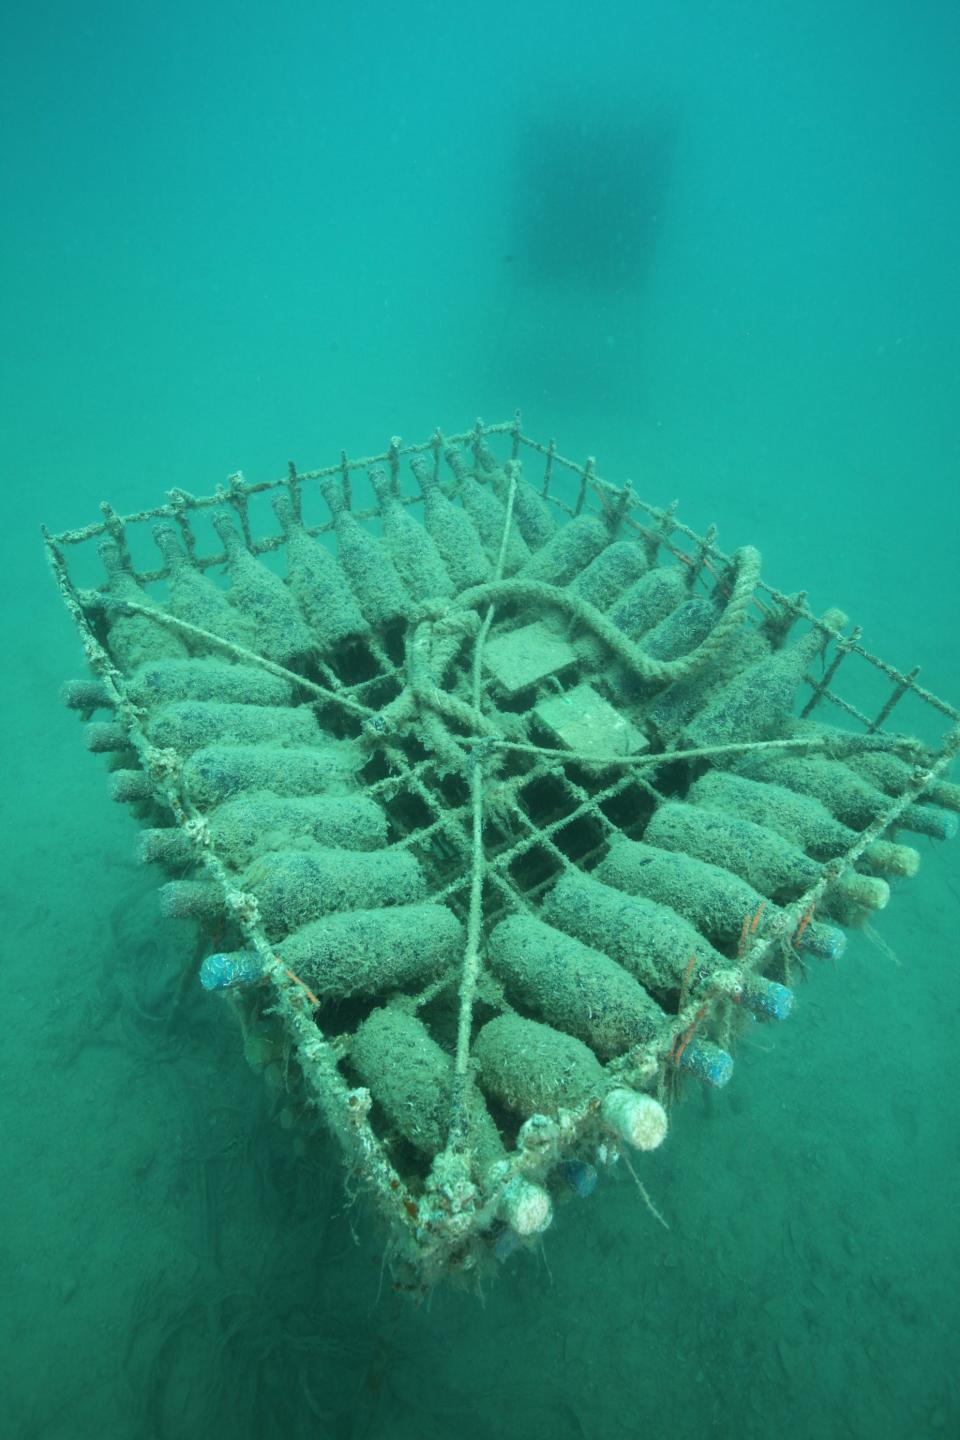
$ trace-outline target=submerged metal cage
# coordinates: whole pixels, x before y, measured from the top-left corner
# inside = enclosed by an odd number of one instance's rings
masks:
[[[887,900],[886,874],[911,875],[919,857],[895,838],[902,828],[950,838],[960,794],[943,776],[960,743],[960,712],[867,650],[837,611],[821,617],[761,579],[756,551],[721,552],[713,527],[701,536],[663,510],[523,434],[520,418],[381,452],[253,485],[238,474],[209,497],[173,490],[164,505],[123,517],[104,504],[99,522],[44,538],[50,563],[96,679],[68,685],[65,699],[85,715],[91,749],[112,752],[114,797],[132,802],[148,824],[143,853],[176,875],[161,891],[166,913],[195,916],[210,941],[201,979],[236,1009],[250,1062],[282,1075],[340,1139],[350,1171],[388,1224],[391,1257],[402,1283],[417,1289],[533,1242],[549,1223],[554,1189],[590,1190],[599,1165],[664,1138],[667,1105],[683,1076],[723,1085],[739,1029],[789,1013],[793,975],[808,954],[837,954],[847,927]],[[889,729],[910,708],[911,738]],[[107,572],[106,585],[86,557],[96,547]],[[164,562],[149,563],[153,530]]]

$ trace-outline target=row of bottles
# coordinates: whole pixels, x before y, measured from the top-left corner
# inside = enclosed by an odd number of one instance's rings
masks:
[[[669,907],[690,922],[706,938],[726,952],[735,954],[745,938],[745,921],[759,917],[755,932],[761,937],[780,919],[780,908],[735,872],[694,856],[657,848],[651,844],[622,838],[612,843],[606,857],[593,873],[597,879],[630,895],[641,895]],[[838,927],[814,920],[806,925],[797,947],[820,958],[836,959],[844,952],[846,937]]]
[[[825,805],[836,820],[856,831],[862,831],[891,808],[891,796],[868,779],[869,761],[864,774],[864,756],[854,757],[855,764],[820,754],[796,756],[788,754],[767,755],[747,754],[735,763],[737,773],[781,786]],[[955,838],[958,826],[956,814],[922,802],[908,805],[897,818],[896,827],[942,840]],[[798,722],[791,726],[790,735],[818,737],[831,734],[815,724]]]
[[[212,521],[224,547],[229,586],[225,591],[191,558],[171,524],[155,526],[154,536],[168,572],[168,611],[180,621],[294,669],[304,656],[369,636],[370,629],[404,620],[421,600],[450,598],[456,591],[487,581],[497,559],[504,527],[507,477],[485,448],[482,454],[489,471],[489,484],[479,483],[462,453],[448,446],[447,459],[456,482],[455,503],[441,487],[433,466],[421,455],[411,463],[423,496],[423,524],[413,518],[397,491],[394,477],[381,465],[370,466],[369,477],[377,499],[383,534],[378,537],[349,508],[342,478],[332,475],[319,484],[336,535],[336,554],[309,535],[297,517],[289,494],[277,494],[272,503],[283,533],[288,575],[283,581],[248,549],[229,512],[215,513]],[[585,515],[558,527],[531,486],[521,478],[515,492],[516,519],[508,539],[505,573],[562,585],[579,575],[605,548],[611,535],[607,521]],[[112,614],[107,610],[110,648],[123,670],[131,671],[148,659],[187,656],[192,639],[143,615]],[[138,584],[112,540],[99,547],[107,575],[104,591],[109,597],[163,610]],[[639,545],[630,547],[632,556],[642,555]]]
[[[382,908],[425,900],[427,887],[418,863],[407,851],[392,849],[362,852],[315,845],[303,850],[281,849],[262,853],[238,875],[238,888],[255,897],[264,934],[272,942],[281,940],[309,922],[337,912]],[[226,905],[220,886],[206,881],[172,880],[161,888],[161,907],[168,916],[213,918],[226,913]]]
[[[655,847],[708,862],[740,876],[758,893],[780,903],[791,903],[820,882],[824,868],[794,844],[766,826],[740,817],[726,809],[708,809],[701,805],[670,801],[658,806],[644,831],[644,840]],[[883,879],[847,870],[834,883],[835,892],[855,906],[870,910],[884,909],[889,899],[889,885]]]
[[[212,520],[224,546],[229,585],[226,591],[194,563],[171,525],[156,526],[155,535],[169,575],[169,613],[188,624],[287,667],[297,668],[305,656],[369,637],[370,630],[403,621],[425,599],[446,599],[489,578],[499,553],[506,515],[505,500],[511,481],[485,450],[480,451],[489,484],[480,484],[463,454],[451,446],[445,453],[456,482],[455,501],[444,492],[432,464],[422,455],[411,463],[423,496],[424,523],[415,520],[398,494],[394,477],[381,465],[369,470],[384,533],[378,537],[350,510],[341,476],[328,476],[320,485],[336,535],[336,554],[310,536],[296,517],[291,497],[281,493],[272,501],[284,538],[288,577],[283,581],[247,548],[230,514],[222,511]],[[607,613],[609,620],[660,658],[673,658],[699,645],[717,618],[716,607],[703,597],[690,595],[690,574],[678,565],[650,566],[647,550],[639,541],[615,539],[616,517],[583,514],[557,526],[532,486],[519,477],[514,490],[515,519],[508,537],[504,573],[557,586],[569,585],[575,595]],[[125,670],[134,668],[146,659],[187,655],[192,639],[141,616],[108,616],[111,647]],[[111,541],[102,547],[110,595],[163,609],[140,589]]]
[[[615,961],[608,950],[584,942],[562,928],[527,915],[515,915],[501,922],[490,935],[487,956],[491,969],[504,986],[509,1000],[567,1035],[585,1043],[599,1060],[605,1061],[625,1055],[636,1045],[649,1045],[669,1032],[673,1021],[645,987],[647,970],[639,955],[636,963]],[[703,1039],[692,1039],[679,1053],[678,1064],[714,1084],[725,1084],[732,1073],[732,1058]],[[763,996],[770,991],[769,982],[760,981],[749,990],[749,1006],[765,1018],[773,1012]],[[680,987],[684,977],[674,974],[674,990]]]

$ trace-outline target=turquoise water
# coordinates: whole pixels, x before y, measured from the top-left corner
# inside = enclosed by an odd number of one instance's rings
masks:
[[[134,864],[135,822],[107,799],[103,768],[56,699],[61,680],[83,670],[78,645],[46,573],[38,533],[95,520],[102,497],[123,510],[155,505],[172,484],[204,493],[239,467],[252,480],[427,434],[524,412],[525,427],[660,504],[678,496],[689,524],[718,523],[723,544],[756,543],[771,582],[849,611],[872,648],[956,702],[960,696],[957,579],[959,13],[949,3],[537,5],[441,6],[34,3],[8,6],[1,48],[3,346],[4,782],[0,1435],[18,1437],[472,1437],[933,1436],[957,1433],[957,854],[924,841],[921,874],[842,960],[812,973],[789,1028],[739,1055],[736,1081],[709,1104],[690,1093],[645,1175],[670,1233],[656,1225],[623,1175],[560,1214],[539,1256],[518,1256],[485,1299],[444,1292],[416,1312],[393,1296],[377,1242],[329,1163],[306,1162],[252,1074],[220,1009],[191,991],[172,1026],[165,1018],[189,933],[157,921],[154,877]]]

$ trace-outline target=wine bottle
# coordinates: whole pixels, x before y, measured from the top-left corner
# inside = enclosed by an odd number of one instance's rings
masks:
[[[556,1116],[561,1109],[576,1110],[601,1097],[601,1119],[618,1138],[642,1150],[655,1149],[667,1134],[667,1118],[662,1106],[653,1097],[612,1083],[591,1050],[581,1041],[544,1024],[514,1015],[502,1015],[486,1023],[479,1033],[475,1048],[482,1088],[515,1114]]]
[[[361,754],[349,741],[328,741],[322,745],[305,748],[286,748],[269,745],[213,745],[195,752],[183,765],[183,778],[192,799],[199,809],[206,810],[242,792],[269,790],[279,795],[304,796],[317,793],[344,794],[356,789],[356,772],[364,761]]]
[[[172,659],[143,663],[129,679],[127,691],[134,703],[148,709],[181,700],[214,701],[260,705],[289,705],[294,694],[290,682],[257,666],[224,662],[204,657]]]
[[[647,988],[660,996],[678,991],[687,973],[691,956],[697,957],[687,985],[694,993],[713,971],[728,968],[728,962],[688,921],[666,907],[639,896],[630,896],[589,876],[571,871],[562,876],[542,901],[541,916],[548,923],[619,962]]]
[[[891,798],[859,775],[843,762],[822,756],[793,757],[786,755],[747,754],[736,762],[735,771],[755,779],[769,781],[821,801],[835,818],[855,830],[863,831],[891,807]],[[940,839],[953,839],[957,832],[957,818],[955,814],[919,804],[911,804],[896,818],[896,827]]]
[[[411,609],[411,600],[385,548],[370,531],[366,530],[347,507],[341,479],[335,475],[320,482],[320,488],[333,518],[337,539],[339,563],[367,621],[375,627],[387,626],[407,617]]]
[[[173,748],[184,755],[214,744],[301,746],[320,743],[321,735],[314,711],[308,707],[263,706],[212,701],[180,701],[158,707],[147,722],[147,732],[154,745]]]
[[[462,957],[464,930],[454,914],[441,905],[425,903],[333,914],[303,926],[275,947],[277,957],[321,997],[344,998],[355,995],[374,996],[414,984],[424,984]],[[249,949],[207,956],[200,970],[204,988],[219,989],[254,983],[263,976],[262,968]]]
[[[611,530],[606,521],[596,516],[581,514],[558,527],[549,541],[531,554],[518,571],[519,578],[560,586],[566,586],[601,553],[611,539]]]
[[[649,567],[645,551],[636,541],[614,540],[603,548],[571,581],[569,587],[572,593],[602,611],[608,610],[629,587],[646,573]]]
[[[670,908],[690,922],[715,945],[735,950],[755,931],[762,937],[779,915],[778,907],[765,899],[752,885],[727,869],[688,855],[662,850],[650,844],[620,838],[612,842],[607,856],[592,873],[595,879],[631,895],[642,895]],[[805,927],[797,947],[822,958],[838,958],[845,950],[846,938],[841,929],[812,919]]]
[[[277,495],[272,504],[284,534],[287,563],[287,584],[310,628],[320,652],[330,651],[340,644],[361,638],[368,634],[369,628],[351,591],[345,575],[333,554],[322,544],[312,538],[297,520],[289,495]]]
[[[238,888],[256,897],[262,926],[269,940],[278,941],[308,923],[333,913],[412,903],[424,899],[427,889],[418,863],[408,852],[395,850],[356,852],[315,847],[309,850],[271,852],[260,856],[238,877]],[[161,905],[166,915],[177,917],[210,912],[204,901],[203,911],[190,909],[193,894],[202,895],[209,888],[205,882],[173,880],[161,888]],[[224,899],[216,885],[214,914],[224,911]]]
[[[823,630],[815,627],[799,640],[772,653],[734,676],[689,722],[681,738],[681,745],[692,748],[768,739],[779,735],[794,706],[797,692],[812,661],[822,653],[828,637]],[[846,616],[832,609],[823,616],[823,624],[834,631],[846,624]]]
[[[609,619],[632,639],[637,640],[675,610],[689,595],[688,578],[679,566],[652,568],[631,585],[609,611]]]
[[[378,501],[384,528],[384,544],[400,578],[416,602],[431,598],[449,598],[453,592],[453,584],[439,551],[427,529],[412,518],[394,491],[390,475],[383,465],[372,465],[367,472]]]
[[[312,846],[339,848],[351,851],[373,851],[387,846],[387,818],[375,802],[363,796],[325,796],[281,797],[263,791],[238,796],[220,806],[208,820],[209,842],[218,857],[239,870],[249,865],[256,857],[270,852]],[[182,868],[194,855],[190,839],[178,826],[140,831],[139,856],[142,863],[158,863],[171,868]]]
[[[490,560],[496,565],[499,556],[506,522],[506,508],[490,488],[479,483],[472,473],[464,455],[455,446],[449,445],[444,448],[444,455],[457,483],[457,492],[465,511],[472,521]],[[503,572],[507,576],[516,573],[530,557],[531,551],[521,535],[515,517],[511,522],[507,543]]]
[[[876,787],[895,797],[905,794],[913,782],[915,768],[895,753],[884,751],[865,751],[847,756],[845,763],[856,772]],[[960,784],[939,780],[923,793],[920,803],[939,806],[952,811],[960,811]]]
[[[181,546],[172,527],[160,524],[154,528],[153,538],[163,557],[168,570],[169,606],[174,616],[236,645],[253,650],[257,648],[256,631],[249,617],[240,612],[220,587],[193,563]]]
[[[488,962],[495,975],[504,983],[508,998],[558,1028],[586,1042],[600,1059],[607,1060],[625,1054],[633,1045],[650,1042],[666,1030],[670,1020],[634,977],[607,955],[528,915],[513,915],[496,926],[488,940]]]
[[[550,542],[557,528],[557,523],[545,500],[518,471],[514,499],[514,513],[521,536],[533,552]],[[476,445],[477,458],[495,493],[502,502],[506,505],[510,488],[510,478],[482,437]]]
[[[171,628],[142,614],[125,614],[111,607],[106,610],[107,644],[111,654],[121,669],[128,673],[147,660],[184,657],[187,653],[186,647]],[[119,548],[113,540],[104,540],[97,549],[108,576],[104,590],[112,600],[131,602],[159,610],[163,609],[139,585],[130,571],[124,567]]]
[[[492,568],[474,524],[464,510],[452,503],[444,493],[432,465],[424,454],[411,458],[410,464],[423,498],[425,528],[434,541],[457,591],[481,584],[490,579]]]
[[[314,649],[314,642],[290,592],[280,578],[268,569],[247,550],[228,515],[222,512],[213,517],[213,524],[225,547],[230,585],[228,598],[253,625],[256,637],[256,650],[266,658],[282,665],[295,664]]]
[[[279,796],[263,790],[238,795],[219,806],[209,819],[210,843],[221,858],[238,868],[245,866],[258,856],[270,851],[318,846],[341,847],[348,851],[372,851],[385,847],[388,839],[387,818],[375,801],[363,795],[323,795]]]
[[[644,723],[655,731],[664,747],[675,748],[687,723],[729,682],[730,677],[770,653],[769,644],[761,632],[754,627],[743,625],[732,631],[720,653],[709,659],[692,674],[667,686],[644,711]]]

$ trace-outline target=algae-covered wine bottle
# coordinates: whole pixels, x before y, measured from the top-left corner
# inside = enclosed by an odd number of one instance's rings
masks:
[[[170,627],[141,614],[125,614],[109,606],[106,612],[109,651],[121,669],[129,673],[148,660],[184,657],[188,654],[186,647]],[[104,590],[111,599],[122,602],[128,600],[138,605],[161,609],[144,591],[124,564],[118,547],[113,540],[104,540],[97,549],[108,576]]]
[[[580,514],[558,527],[549,541],[531,555],[520,568],[518,574],[520,578],[561,586],[569,584],[593,560],[602,552],[611,539],[611,528],[605,520],[593,515]]]
[[[238,888],[256,897],[261,925],[269,940],[277,942],[307,923],[329,914],[422,901],[426,892],[425,880],[415,858],[403,850],[352,852],[315,846],[308,850],[273,851],[260,856],[238,877]],[[225,907],[219,886],[188,880],[173,880],[161,888],[161,905],[166,915],[178,917],[220,911]]]
[[[321,993],[344,997],[351,995],[383,995],[408,986],[424,983],[463,958],[464,930],[456,916],[442,905],[429,902],[334,914],[307,924],[276,946],[280,959]]]
[[[213,516],[213,524],[225,547],[230,584],[229,599],[252,624],[256,635],[256,649],[266,658],[284,666],[293,663],[312,652],[314,642],[290,592],[281,579],[255,558],[245,547],[230,518],[225,512]]]
[[[545,500],[523,476],[518,469],[514,500],[514,512],[520,533],[531,550],[536,550],[549,543],[557,528],[557,524]],[[475,447],[477,458],[498,498],[505,504],[510,490],[511,479],[481,436]]]
[[[865,751],[847,756],[844,762],[857,773],[890,796],[899,797],[909,789],[914,779],[914,767],[898,755],[889,751]],[[929,803],[955,812],[960,811],[960,784],[942,780],[934,783],[922,795],[922,803]]]
[[[637,640],[672,613],[689,595],[689,580],[679,566],[654,567],[644,574],[627,589],[610,609],[608,618],[632,639]]]
[[[338,796],[316,795],[282,797],[266,792],[237,795],[219,806],[208,820],[209,841],[220,858],[239,870],[266,853],[315,845],[354,852],[378,850],[386,847],[388,836],[386,815],[374,801],[363,795]],[[143,830],[140,837],[140,859],[145,862],[172,863],[186,853],[176,839],[183,834],[177,827]]]
[[[540,1022],[513,1015],[502,1015],[486,1023],[478,1035],[475,1050],[482,1088],[515,1114],[527,1116],[537,1113],[555,1117],[561,1109],[576,1111],[600,1097],[602,1121],[622,1140],[641,1150],[655,1149],[667,1135],[667,1118],[662,1106],[653,1097],[612,1082],[590,1049],[581,1041]]]
[[[465,511],[473,522],[491,562],[496,563],[500,552],[506,521],[506,508],[489,486],[481,485],[474,476],[464,455],[456,446],[448,445],[444,447],[444,456],[457,482],[457,492]],[[508,535],[503,571],[504,575],[511,575],[518,571],[530,557],[530,550],[521,533],[514,517]]]
[[[320,488],[334,521],[338,548],[338,560],[365,617],[375,627],[387,626],[407,617],[411,610],[411,598],[401,581],[386,549],[357,519],[348,508],[342,482],[336,475],[321,481]]]
[[[645,551],[636,541],[614,540],[603,549],[571,581],[569,587],[573,594],[602,611],[607,610],[636,581],[644,575],[649,567]]]
[[[698,958],[692,980],[703,981],[711,971],[725,968],[728,963],[688,921],[655,902],[623,893],[587,875],[571,871],[560,878],[542,902],[541,915],[547,923],[602,951],[625,967],[647,987],[660,995],[678,990],[692,954]]]
[[[398,1009],[388,1007],[374,1011],[360,1026],[351,1043],[351,1059],[364,1083],[406,1139],[430,1157],[443,1150],[447,1142],[453,1093],[454,1067],[452,1058],[433,1038],[421,1020]],[[472,1135],[479,1151],[478,1168],[481,1173],[503,1158],[504,1150],[498,1132],[481,1101],[475,1095],[471,1118]]]
[[[656,994],[667,996],[682,990],[694,996],[709,993],[715,983],[764,1018],[786,1018],[793,1002],[790,992],[760,977],[750,977],[750,983],[740,983],[739,977],[724,979],[730,972],[729,962],[692,923],[669,907],[640,895],[628,894],[587,875],[572,872],[561,877],[545,899],[540,911],[545,921],[617,961]]]
[[[311,630],[321,652],[328,651],[343,643],[361,638],[369,633],[369,628],[350,589],[345,575],[333,554],[310,536],[296,518],[290,496],[280,495],[273,499],[273,507],[284,534],[288,570],[287,583]]]
[[[195,752],[183,765],[183,779],[195,804],[205,811],[240,793],[267,790],[279,795],[344,794],[356,789],[356,773],[364,759],[351,742],[330,740],[322,745],[301,748],[270,745],[211,745]]]
[[[499,923],[489,936],[488,961],[495,975],[504,983],[510,1001],[536,1012],[544,1020],[588,1043],[599,1058],[606,1060],[625,1054],[632,1046],[654,1040],[669,1023],[667,1016],[634,976],[602,952],[529,915],[514,915]]]
[[[368,475],[379,504],[384,530],[384,543],[399,576],[415,600],[420,601],[430,598],[449,598],[453,592],[453,584],[441,555],[428,530],[413,519],[395,492],[390,475],[383,465],[369,467]]]
[[[156,708],[147,721],[147,734],[155,745],[176,750],[183,756],[214,744],[304,746],[319,743],[322,737],[314,711],[308,706],[265,706],[242,703],[226,703],[214,700],[189,700],[170,703]]]
[[[167,565],[171,612],[179,618],[236,645],[255,650],[258,643],[253,623],[231,603],[224,591],[195,565],[182,548],[172,527],[168,525],[158,525],[153,532],[153,537]]]
[[[444,906],[427,902],[377,909],[336,913],[306,924],[274,947],[277,957],[321,997],[346,998],[352,995],[376,996],[419,983],[425,983],[462,957],[464,930],[456,916]],[[213,990],[254,983],[262,976],[262,967],[249,950],[211,954],[202,964],[200,978],[205,988]]]
[[[592,874],[603,883],[632,895],[642,895],[668,907],[689,921],[715,945],[733,949],[755,932],[762,937],[781,912],[746,881],[729,870],[686,854],[662,850],[652,845],[623,837],[612,842],[608,855]],[[805,927],[797,947],[823,958],[837,958],[842,954],[847,940],[841,929],[812,919]]]
[[[667,686],[644,711],[645,724],[654,730],[664,748],[676,748],[686,726],[729,681],[731,676],[743,670],[757,660],[769,655],[769,643],[760,630],[743,625],[730,634],[720,654],[710,659],[692,674]]]
[[[655,659],[669,661],[691,653],[707,636],[717,622],[717,612],[709,600],[697,595],[683,601],[669,614],[644,634],[641,641],[643,653]],[[607,678],[615,699],[625,704],[635,703],[648,693],[650,686],[619,661],[610,670]]]
[[[410,464],[423,496],[425,528],[434,541],[457,591],[481,584],[490,579],[492,568],[475,526],[464,509],[453,504],[443,492],[433,466],[423,454],[411,458]]]
[[[759,781],[728,770],[710,770],[698,779],[690,789],[687,798],[691,802],[768,827],[819,861],[828,861],[846,853],[857,841],[857,832],[836,819],[821,802],[810,796],[796,793],[781,785]],[[910,878],[917,873],[921,857],[914,848],[886,840],[876,840],[867,849],[863,857],[874,870]]]
[[[259,856],[276,850],[301,847],[314,843],[319,846],[339,847],[349,852],[378,850],[386,846],[388,837],[387,818],[375,801],[364,795],[354,794],[340,795],[318,794],[282,796],[264,791],[241,795],[222,804],[209,819],[211,842],[224,859],[237,867],[246,865]]]
[[[761,659],[732,678],[687,725],[680,743],[690,747],[705,747],[772,738],[780,733],[784,723],[792,712],[798,689],[812,661],[821,654],[829,638],[826,630],[815,627],[799,640]],[[822,624],[830,630],[839,630],[847,620],[841,611],[831,610],[824,615]]]

